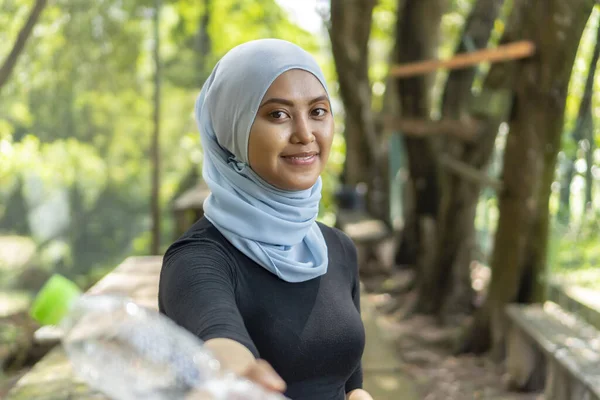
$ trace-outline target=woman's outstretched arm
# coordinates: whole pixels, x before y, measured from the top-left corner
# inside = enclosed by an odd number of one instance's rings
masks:
[[[374,400],[372,396],[366,391],[362,389],[356,389],[346,394],[346,400]]]

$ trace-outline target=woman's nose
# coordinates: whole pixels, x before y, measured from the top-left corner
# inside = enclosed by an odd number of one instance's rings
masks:
[[[294,144],[307,144],[311,143],[315,141],[315,137],[310,123],[308,118],[296,118],[294,126],[294,130],[290,140]]]

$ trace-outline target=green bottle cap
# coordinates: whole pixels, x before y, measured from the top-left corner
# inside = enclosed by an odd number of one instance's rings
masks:
[[[44,285],[34,300],[30,310],[30,316],[35,320],[42,325],[57,325],[69,311],[71,306],[75,300],[81,296],[82,292],[76,284],[59,274],[53,274],[50,278]]]

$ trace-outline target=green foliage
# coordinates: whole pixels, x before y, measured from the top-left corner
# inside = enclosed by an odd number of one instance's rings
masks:
[[[584,90],[587,77],[589,72],[590,62],[595,45],[600,13],[597,6],[591,16],[583,34],[579,47],[571,76],[566,104],[564,128],[564,133],[562,139],[562,149],[570,157],[574,156],[578,148],[577,144],[572,139],[571,134],[574,130],[580,105]],[[597,120],[600,115],[597,99],[594,98],[592,105],[594,119]],[[600,87],[600,77],[596,74],[594,85],[594,94]],[[595,139],[600,145],[599,139]]]
[[[576,124],[580,105],[590,67],[590,62],[596,43],[597,28],[600,21],[600,10],[596,7],[589,20],[581,40],[572,72],[566,104],[564,128],[562,139],[562,151],[559,155],[557,167],[557,177],[550,200],[551,212],[556,216],[560,211],[562,219],[568,213],[569,225],[562,225],[557,218],[553,226],[549,258],[550,272],[561,279],[600,289],[600,275],[598,267],[600,254],[597,242],[600,235],[598,207],[597,180],[597,165],[591,165],[594,182],[594,203],[591,211],[583,210],[583,203],[585,184],[584,175],[587,168],[585,164],[585,146],[574,141],[572,134]],[[598,134],[599,116],[598,98],[595,94],[600,83],[598,74],[596,73],[592,101],[592,115],[595,128],[594,135],[596,143],[600,143]],[[565,172],[569,162],[575,162],[574,178],[569,182],[565,181]],[[561,202],[560,193],[568,183],[568,196],[570,200],[568,207]]]
[[[273,37],[292,41],[312,52],[317,52],[319,49],[315,38],[296,25],[290,22],[284,12],[274,0],[250,0],[246,1],[232,0],[217,1],[213,0],[197,1],[182,0],[174,2],[164,10],[165,19],[170,22],[165,29],[170,32],[171,42],[166,44],[163,53],[167,67],[167,77],[174,83],[188,88],[199,87],[209,74],[215,62],[232,47],[250,40]],[[204,29],[208,32],[210,39],[210,49],[200,48],[199,37]],[[201,24],[208,11],[209,26],[204,28]]]
[[[600,270],[598,266],[600,263],[600,248],[598,245],[598,238],[600,235],[600,215],[594,215],[578,228],[576,228],[555,224],[551,241],[550,260],[550,272],[563,283],[569,283],[589,287],[600,290]]]
[[[42,259],[83,286],[88,285],[127,256],[147,253],[149,246],[150,161],[149,152],[152,124],[153,63],[152,54],[152,2],[148,0],[57,0],[50,3],[40,20],[0,98],[0,230],[30,230],[41,249]],[[191,170],[200,170],[202,153],[192,112],[196,95],[216,60],[233,46],[256,38],[275,37],[291,40],[318,54],[321,48],[317,38],[291,23],[275,0],[221,1],[170,0],[165,2],[161,15],[161,57],[165,67],[162,91],[161,146],[161,194],[163,251],[173,238],[169,205],[180,184]],[[0,0],[0,43],[13,43],[30,10],[31,2],[23,0]],[[332,195],[343,155],[343,141],[338,133],[330,165],[325,173],[322,218],[331,220]],[[201,59],[196,38],[204,30],[208,30],[211,46]],[[11,46],[0,46],[0,61],[5,58]],[[209,27],[200,26],[207,9],[210,13]]]
[[[370,41],[369,44],[369,61],[370,63],[369,76],[372,83],[373,101],[373,109],[380,110],[383,105],[386,82],[390,60],[390,55],[394,42],[394,36],[396,21],[397,1],[389,0],[384,0],[378,2],[373,11],[373,17]]]
[[[443,14],[440,29],[440,44],[438,48],[438,58],[443,59],[450,58],[454,53],[458,46],[465,23],[476,0],[453,0],[446,13]],[[445,87],[448,74],[448,70],[438,70],[435,74],[435,78],[433,88],[433,102],[432,113],[436,118],[440,116],[441,103],[443,91]]]

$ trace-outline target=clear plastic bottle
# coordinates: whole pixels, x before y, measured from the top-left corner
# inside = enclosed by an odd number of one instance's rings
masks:
[[[219,363],[198,338],[157,312],[139,306],[130,299],[112,296],[83,296],[78,299],[60,325],[63,335],[63,344],[76,374],[92,387],[116,400],[145,399],[149,400],[202,399],[229,400],[284,400],[280,394],[267,392],[261,387],[222,369]]]

